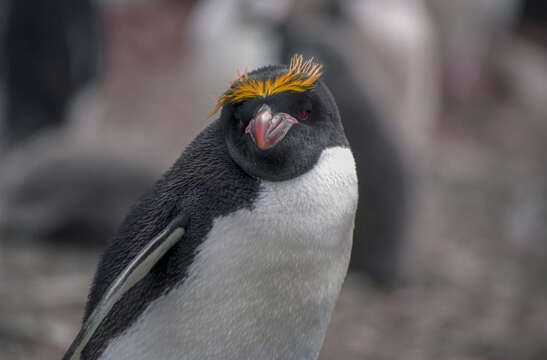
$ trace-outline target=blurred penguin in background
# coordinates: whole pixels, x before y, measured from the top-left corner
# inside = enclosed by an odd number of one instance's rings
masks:
[[[21,168],[14,161],[4,165],[4,170],[12,172],[13,176],[2,175],[0,190],[0,236],[6,239],[33,240],[74,247],[103,247],[115,232],[126,213],[137,198],[152,185],[155,179],[155,173],[141,164],[140,166],[111,156],[80,153],[73,151],[69,154],[55,154],[39,156],[39,161],[25,164],[25,168]]]
[[[389,126],[403,150],[403,155],[414,170],[412,176],[417,176],[427,167],[432,151],[434,131],[437,125],[440,103],[438,80],[440,76],[440,65],[438,57],[438,40],[430,12],[425,0],[387,0],[365,1],[354,0],[338,3],[343,4],[344,14],[358,30],[357,49],[357,59],[362,59],[354,67],[362,76],[373,101],[386,116],[384,120]]]
[[[73,96],[96,75],[99,43],[95,2],[91,0],[12,0],[6,6],[7,10],[4,41],[2,45],[5,56],[6,112],[3,126],[3,147],[10,147],[27,139],[40,130],[57,126],[65,121],[68,104]]]
[[[113,234],[130,206],[153,182],[156,172],[145,165],[132,163],[121,157],[100,149],[100,145],[84,144],[81,118],[97,124],[102,120],[95,112],[88,118],[78,108],[76,98],[99,76],[100,33],[97,2],[92,0],[14,0],[3,4],[7,12],[2,16],[6,21],[2,43],[6,97],[5,112],[2,117],[0,147],[7,150],[3,155],[0,176],[0,234],[3,239],[16,240],[29,239],[74,246],[103,246]]]
[[[442,57],[443,106],[448,110],[462,111],[460,110],[474,109],[472,105],[482,95],[485,84],[488,67],[487,62],[492,49],[501,36],[507,33],[514,22],[519,0],[462,0],[458,1],[444,0],[428,0],[429,4],[435,19],[440,40]]]
[[[491,101],[493,96],[498,98],[507,105],[508,101],[515,101],[540,118],[545,118],[544,112],[547,95],[547,88],[543,79],[547,69],[544,49],[547,42],[546,18],[547,6],[545,2],[540,0],[465,0],[458,1],[439,0],[430,0],[429,3],[433,13],[441,41],[442,64],[443,110],[447,115],[441,126],[442,133],[449,133],[455,129],[474,128],[485,124],[483,115],[474,116],[481,107],[476,106],[485,101]],[[468,124],[464,123],[466,119],[472,121]]]
[[[544,80],[547,76],[547,2],[539,0],[524,0],[520,5],[516,14],[514,38],[507,46],[508,50],[503,55],[501,69],[506,78],[504,82],[512,87],[511,93],[518,98],[519,102],[534,112],[538,119],[545,119],[545,104],[547,100],[547,84]]]
[[[519,17],[518,21],[521,29],[526,35],[546,47],[547,47],[547,2],[540,0],[523,0],[519,13]]]

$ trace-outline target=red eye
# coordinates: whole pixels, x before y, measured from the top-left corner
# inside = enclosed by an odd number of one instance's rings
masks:
[[[297,115],[300,120],[306,120],[308,117],[308,111],[299,111]]]

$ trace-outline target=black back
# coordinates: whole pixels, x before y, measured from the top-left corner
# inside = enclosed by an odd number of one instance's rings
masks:
[[[228,153],[218,119],[201,133],[192,143],[172,167],[139,202],[131,211],[105,253],[99,265],[86,309],[84,321],[88,317],[110,284],[135,255],[178,214],[185,214],[189,219],[185,227],[184,237],[177,243],[143,280],[126,293],[99,327],[82,353],[82,359],[96,359],[105,348],[109,340],[117,336],[135,320],[150,302],[166,292],[184,279],[189,265],[192,263],[196,249],[211,228],[213,219],[243,208],[250,208],[257,195],[259,180],[252,178],[233,162]]]

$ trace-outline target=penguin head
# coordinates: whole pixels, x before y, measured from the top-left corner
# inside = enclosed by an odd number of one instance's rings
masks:
[[[241,75],[219,99],[216,110],[222,108],[220,120],[223,127],[225,139],[230,156],[241,168],[251,176],[272,181],[288,180],[306,172],[314,166],[323,150],[333,146],[348,146],[344,133],[336,103],[326,86],[319,78],[321,74],[321,65],[314,64],[312,58],[304,63],[302,55],[293,57],[289,66],[269,66]]]

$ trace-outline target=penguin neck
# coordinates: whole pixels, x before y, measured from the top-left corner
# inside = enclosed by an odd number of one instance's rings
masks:
[[[357,183],[353,158],[349,148],[335,147],[324,150],[314,168],[302,175],[290,180],[277,182],[261,181],[258,197],[250,209],[246,208],[214,219],[212,228],[200,246],[186,278],[181,284],[150,304],[139,319],[121,336],[111,341],[101,358],[177,359],[183,356],[188,359],[296,358],[301,359],[314,359],[318,356],[330,316],[347,270],[357,201]]]

